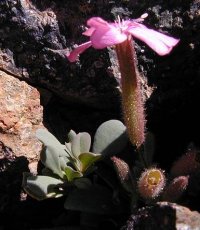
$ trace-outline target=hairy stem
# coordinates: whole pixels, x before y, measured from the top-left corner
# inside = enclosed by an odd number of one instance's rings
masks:
[[[130,139],[133,144],[138,148],[143,144],[145,137],[145,120],[143,103],[141,91],[141,87],[139,81],[139,73],[136,66],[136,57],[134,47],[130,38],[121,43],[116,45],[116,50],[121,74],[122,94],[122,104],[124,120],[128,133]]]

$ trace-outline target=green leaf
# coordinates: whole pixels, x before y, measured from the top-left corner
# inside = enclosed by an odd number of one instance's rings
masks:
[[[69,182],[73,181],[75,178],[78,178],[83,176],[82,173],[79,172],[75,170],[69,166],[66,166],[64,171]]]
[[[73,158],[73,156],[71,148],[71,143],[65,143],[65,148],[68,155],[68,156]]]
[[[73,156],[74,156],[77,160],[80,153],[80,134],[79,134],[77,135],[73,138],[73,139],[71,143],[71,148]]]
[[[29,173],[24,173],[23,176],[23,180],[22,185],[26,192],[32,197],[38,200],[42,200],[53,197],[57,197],[62,196],[62,194],[58,189],[58,185],[63,184],[63,181],[61,180],[56,179],[52,177],[46,176],[34,176]]]
[[[77,133],[76,135],[75,131],[71,130],[70,131],[68,134],[68,141],[71,142],[72,142],[72,140],[76,137]]]
[[[71,143],[71,147],[73,155],[74,155],[77,159],[80,154],[80,153],[84,152],[88,152],[90,148],[91,142],[91,138],[89,134],[85,132],[81,133],[78,133],[73,139]]]
[[[36,137],[47,147],[53,146],[56,150],[57,148],[56,154],[59,156],[64,156],[68,157],[68,154],[67,154],[65,145],[62,145],[48,130],[44,129],[38,129],[36,132]]]
[[[64,175],[62,172],[60,163],[61,163],[59,158],[62,157],[63,157],[64,160],[65,158],[66,164],[69,162],[68,158],[68,154],[67,154],[65,145],[62,145],[51,133],[44,129],[38,129],[36,133],[37,138],[43,143],[45,147],[42,150],[40,158],[42,163],[54,173],[58,175],[59,175],[62,179]]]
[[[122,213],[123,211],[122,203],[118,204],[114,204],[112,197],[112,191],[102,186],[98,185],[95,185],[87,187],[87,189],[75,189],[70,192],[67,197],[64,205],[65,209],[70,210],[99,214],[106,215],[108,214],[111,215]]]
[[[100,153],[105,156],[115,155],[122,151],[125,147],[127,145],[128,139],[126,131],[126,128],[122,122],[118,120],[109,120],[100,125],[95,134],[92,152],[99,153]]]
[[[56,174],[52,172],[49,168],[44,167],[42,170],[42,175],[52,177],[58,179],[60,179],[60,177]]]
[[[81,163],[81,172],[83,173],[95,162],[101,158],[101,154],[96,154],[88,152],[86,153],[82,153],[79,155],[79,159]]]
[[[59,157],[60,166],[61,170],[63,170],[64,171],[66,167],[69,162],[69,159],[65,157]]]
[[[91,139],[90,135],[86,132],[82,132],[81,134],[80,132],[80,151],[81,153],[88,152],[89,152],[91,144]]]
[[[64,174],[62,173],[59,157],[57,153],[57,149],[53,146],[50,146],[46,147],[42,150],[40,158],[41,162],[45,165],[45,167],[49,168],[52,172],[56,174],[62,178],[63,178]]]

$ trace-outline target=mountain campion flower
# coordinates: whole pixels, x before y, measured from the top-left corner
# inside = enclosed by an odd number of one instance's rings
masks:
[[[121,21],[120,19],[114,23],[109,23],[101,18],[99,17],[93,17],[87,21],[88,29],[83,34],[91,39],[91,40],[80,45],[72,51],[68,57],[69,62],[75,62],[79,55],[91,46],[97,49],[102,49],[111,46],[115,46],[121,74],[122,102],[124,120],[130,140],[138,149],[144,143],[145,137],[145,122],[144,107],[141,93],[141,89],[139,79],[139,72],[137,69],[135,52],[133,43],[131,38],[132,36],[144,42],[156,52],[160,55],[167,55],[179,41],[179,40],[168,36],[151,29],[149,29],[141,23],[148,14],[143,14],[139,19]]]
[[[155,51],[158,55],[165,55],[169,53],[172,49],[179,41],[179,40],[168,36],[158,32],[152,29],[149,29],[145,26],[140,23],[147,17],[147,14],[143,14],[141,18],[130,20],[122,20],[118,19],[118,21],[114,23],[109,23],[101,18],[99,17],[93,17],[87,21],[87,25],[89,28],[82,34],[89,37],[90,37],[90,41],[82,44],[73,50],[68,57],[69,61],[72,62],[76,61],[77,57],[88,48],[92,46],[96,49],[102,49],[111,46],[119,44],[123,42],[127,39],[130,39],[131,36],[144,42]]]

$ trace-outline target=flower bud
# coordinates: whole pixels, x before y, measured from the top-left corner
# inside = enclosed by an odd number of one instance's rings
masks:
[[[188,175],[197,171],[198,170],[200,170],[200,164],[197,159],[198,157],[198,151],[194,147],[190,149],[189,149],[187,153],[184,155],[178,160],[174,163],[172,167],[170,172],[172,176],[176,177],[177,176]]]
[[[152,169],[148,169],[142,173],[141,177],[139,178],[138,185],[138,190],[141,196],[146,199],[151,199],[155,198],[160,195],[161,191],[162,192],[165,185],[165,177],[164,172],[160,169],[154,168],[150,168]]]
[[[130,171],[129,167],[127,163],[121,159],[114,156],[111,159],[114,165],[118,176],[123,187],[129,192],[131,192],[133,188],[130,177]]]
[[[174,202],[178,200],[182,195],[186,189],[188,185],[189,177],[190,176],[180,176],[173,179],[173,180],[167,187],[163,194],[163,200],[171,202]]]
[[[129,167],[127,163],[121,159],[114,156],[111,159],[114,164],[115,167],[117,171],[119,177],[121,181],[124,181],[128,179],[129,175]]]

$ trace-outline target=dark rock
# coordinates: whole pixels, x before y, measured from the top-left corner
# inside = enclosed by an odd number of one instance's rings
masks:
[[[156,205],[139,209],[136,213],[132,215],[128,222],[126,226],[122,227],[122,230],[138,230],[142,229],[147,230],[156,230],[154,229],[161,230],[181,230],[186,229],[191,230],[195,230],[199,229],[200,223],[200,214],[197,212],[193,211],[193,212],[187,208],[176,204],[174,203],[160,202],[156,204]]]
[[[87,12],[93,12],[94,8],[93,4],[88,3],[84,4],[79,1],[68,3],[63,1],[58,4],[52,1],[46,1],[42,2],[38,1],[33,2],[22,0],[16,1],[11,0],[7,1],[1,1],[0,6],[0,45],[2,52],[2,59],[0,64],[0,68],[5,71],[10,72],[15,76],[25,80],[32,84],[44,87],[58,95],[65,101],[69,103],[79,103],[84,104],[98,108],[116,107],[119,95],[117,88],[116,90],[117,83],[109,69],[110,64],[108,59],[108,55],[105,50],[97,52],[91,49],[81,60],[80,63],[74,64],[69,63],[65,55],[69,52],[69,48],[74,44],[81,43],[85,39],[81,35],[83,28],[86,24]],[[81,36],[81,40],[76,38]]]
[[[98,126],[104,121],[113,118],[122,119],[120,108],[120,94],[117,81],[119,74],[115,57],[112,50],[99,50],[89,49],[80,57],[80,61],[72,64],[68,62],[65,56],[75,45],[86,41],[82,33],[84,31],[87,19],[93,16],[100,16],[107,20],[113,20],[118,15],[124,18],[137,18],[146,11],[150,16],[144,22],[148,26],[181,39],[180,44],[174,49],[170,55],[163,57],[158,56],[141,42],[136,41],[136,51],[138,55],[138,65],[142,75],[141,79],[144,89],[144,96],[147,100],[146,104],[147,122],[148,129],[155,134],[156,144],[156,160],[164,169],[168,169],[175,158],[184,153],[188,143],[193,142],[200,146],[199,132],[200,124],[198,107],[200,95],[200,62],[200,42],[200,14],[199,10],[200,4],[199,0],[180,0],[174,1],[154,0],[121,0],[111,1],[107,0],[73,1],[62,0],[58,1],[52,0],[0,0],[0,70],[11,77],[20,79],[39,89],[44,107],[44,122],[46,127],[56,135],[63,143],[66,139],[67,130],[72,129],[79,131],[87,131],[93,134]],[[48,210],[54,210],[54,204],[49,207],[49,203],[41,211],[38,202],[25,206],[15,203],[20,196],[21,174],[27,167],[28,163],[23,161],[18,164],[13,163],[10,171],[6,171],[0,181],[1,187],[0,211],[5,217],[1,223],[11,229],[17,226],[21,229],[29,229],[31,224],[33,228],[52,228],[53,222],[49,223],[49,217],[45,216],[45,224],[41,226],[41,222],[44,220],[41,214]],[[166,223],[169,228],[174,229],[176,216],[179,210],[169,205],[159,205],[147,208],[138,212],[144,222],[140,224],[150,223],[150,219],[144,215],[152,210],[157,210],[153,216],[168,212],[171,222],[161,217],[152,221],[156,230],[160,223]],[[18,209],[23,206],[23,210],[10,223],[6,222],[6,218],[11,220]],[[4,155],[12,157],[9,146],[1,145],[2,149],[7,151]],[[37,205],[37,210],[31,212],[32,216],[27,212]],[[15,174],[14,166],[20,168],[19,173]],[[56,212],[63,212],[61,203]],[[11,165],[9,158],[6,164]],[[193,214],[189,210],[185,213]],[[31,217],[37,213],[36,218]],[[17,192],[14,186],[17,185]],[[196,204],[195,208],[200,209]]]

